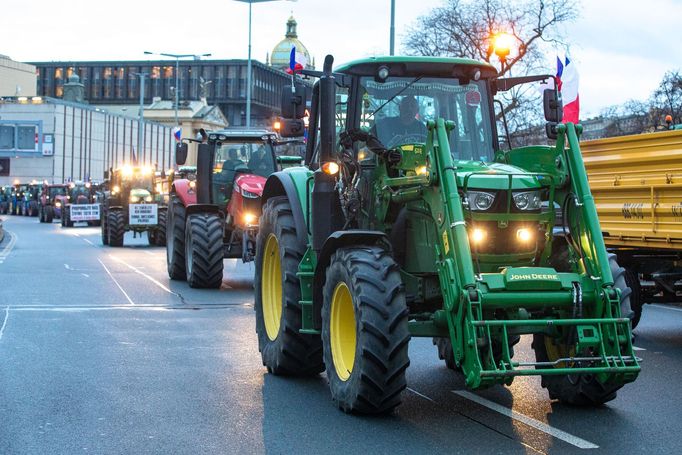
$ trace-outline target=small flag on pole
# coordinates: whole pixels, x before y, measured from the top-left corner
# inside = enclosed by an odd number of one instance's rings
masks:
[[[307,59],[305,54],[297,52],[295,45],[291,50],[290,55],[290,59],[289,68],[285,71],[290,74],[298,73],[304,69],[307,64]]]
[[[176,141],[179,142],[181,141],[181,135],[182,131],[180,127],[174,127],[173,130],[173,135]]]

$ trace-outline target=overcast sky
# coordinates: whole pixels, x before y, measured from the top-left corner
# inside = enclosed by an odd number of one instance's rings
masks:
[[[174,53],[212,53],[212,58],[246,58],[248,38],[248,4],[231,0],[159,1],[149,0],[102,2],[83,0],[56,2],[52,0],[1,0],[2,24],[0,28],[0,53],[18,61],[109,60],[144,60],[143,51]],[[633,99],[646,99],[655,88],[666,71],[682,68],[682,50],[678,36],[682,11],[682,0],[582,0],[580,19],[565,28],[566,41],[571,43],[570,54],[580,74],[581,119],[598,114],[601,108]],[[387,54],[389,45],[390,0],[298,0],[297,2],[281,1],[253,5],[252,58],[262,61],[284,35],[286,21],[292,12],[297,20],[299,37],[315,58],[319,68],[326,53],[332,53],[337,63],[365,56]],[[431,8],[442,4],[443,0],[396,0],[396,49],[401,49],[403,31],[417,16],[427,14]],[[554,71],[554,54],[547,56],[547,71]]]

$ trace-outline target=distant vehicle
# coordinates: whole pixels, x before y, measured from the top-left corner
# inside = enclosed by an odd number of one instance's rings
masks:
[[[59,219],[61,218],[63,199],[57,198],[60,196],[66,196],[68,188],[68,184],[44,184],[39,197],[39,211],[38,215],[40,223],[51,223],[55,219]]]
[[[100,204],[95,201],[95,192],[91,182],[69,182],[66,195],[56,196],[56,199],[62,203],[62,208],[61,225],[64,227],[73,227],[75,222],[85,222],[91,226],[100,226]]]

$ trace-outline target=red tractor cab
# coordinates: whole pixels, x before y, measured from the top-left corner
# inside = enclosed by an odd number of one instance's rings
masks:
[[[40,196],[39,203],[38,215],[40,223],[52,223],[53,219],[57,219],[61,218],[62,207],[65,203],[67,193],[69,188],[68,184],[46,184],[43,185]]]
[[[207,133],[204,141],[198,147],[196,180],[178,179],[172,184],[167,229],[167,262],[169,276],[173,279],[187,279],[191,287],[208,288],[219,287],[222,281],[223,258],[241,258],[245,263],[255,258],[255,242],[260,214],[260,200],[266,180],[286,162],[300,164],[301,156],[277,156],[278,145],[277,134],[264,130],[225,130]],[[183,164],[187,150],[187,143],[179,143],[176,151],[178,164]]]

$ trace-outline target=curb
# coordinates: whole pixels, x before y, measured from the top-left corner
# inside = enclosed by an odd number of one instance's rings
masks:
[[[2,225],[2,219],[0,219],[0,242],[1,244],[4,238],[4,231]]]

